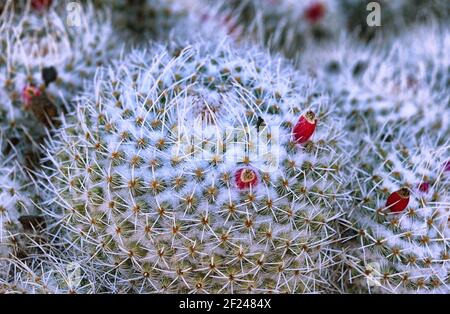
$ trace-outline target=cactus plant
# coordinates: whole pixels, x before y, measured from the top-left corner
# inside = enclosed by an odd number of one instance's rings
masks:
[[[221,27],[227,28],[229,33],[239,39],[246,38],[255,40],[276,51],[281,51],[289,58],[298,58],[305,48],[320,46],[321,43],[333,42],[344,34],[354,34],[352,38],[359,42],[361,38],[365,44],[374,39],[390,41],[405,33],[411,33],[410,28],[419,25],[426,25],[432,21],[444,24],[450,13],[448,2],[439,0],[433,1],[370,1],[348,0],[341,1],[325,0],[310,0],[306,1],[284,0],[247,0],[243,1],[233,0],[198,0],[200,4],[198,10],[203,11],[201,15],[211,20]],[[370,25],[371,15],[375,7],[378,11],[380,25]]]
[[[272,0],[218,1],[200,0],[203,18],[213,20],[219,28],[226,28],[229,34],[238,39],[249,38],[270,48],[275,51],[281,51],[288,57],[294,57],[302,50],[309,45],[323,42],[337,36],[339,29],[343,28],[344,23],[337,11],[339,7],[337,2],[331,0],[323,1],[310,0],[306,1],[284,0]]]
[[[356,170],[353,188],[355,204],[350,215],[349,232],[343,239],[351,249],[350,257],[347,261],[352,270],[348,280],[351,288],[358,292],[421,293],[449,293],[450,264],[449,249],[450,181],[445,169],[445,163],[448,159],[449,145],[433,146],[429,138],[422,135],[418,141],[416,134],[406,134],[405,129],[385,130],[373,136],[366,136],[363,141],[365,147],[356,154],[355,160],[361,160],[355,166]]]
[[[108,61],[110,57],[119,54],[120,50],[115,42],[109,41],[112,29],[106,16],[93,10],[92,6],[85,6],[79,16],[69,23],[68,14],[64,6],[55,4],[36,9],[32,2],[19,2],[7,1],[0,20],[0,45],[5,53],[0,58],[0,110],[1,114],[0,127],[10,143],[17,143],[17,148],[29,149],[31,143],[38,141],[45,135],[45,127],[53,124],[58,113],[69,108],[71,98],[84,87],[85,79],[94,77],[97,67]]]
[[[30,178],[23,166],[14,153],[6,155],[0,154],[0,256],[1,259],[7,258],[11,256],[23,256],[27,254],[27,238],[33,238],[37,242],[40,236],[39,232],[44,228],[45,222],[38,209],[35,204],[39,201],[39,196],[37,192],[36,185]]]
[[[173,35],[173,30],[179,28],[179,24],[187,23],[189,1],[167,0],[115,0],[99,1],[93,0],[97,7],[111,9],[113,24],[121,39],[136,45],[143,43],[149,40],[166,40]]]
[[[448,28],[434,25],[414,27],[413,33],[405,35],[389,43],[373,43],[369,46],[362,46],[353,40],[344,40],[326,50],[318,49],[304,56],[301,67],[324,83],[332,94],[338,110],[347,119],[345,127],[356,149],[347,170],[356,169],[348,187],[353,193],[354,204],[347,216],[346,225],[349,231],[341,233],[347,266],[352,270],[342,269],[341,277],[351,274],[345,281],[351,291],[404,293],[421,292],[448,293],[448,211],[448,179],[445,168],[448,152],[449,119],[448,70]],[[412,46],[416,49],[406,49]]]
[[[154,49],[149,53],[137,51],[99,76],[95,83],[95,91],[82,97],[78,103],[77,112],[63,123],[57,136],[48,143],[47,161],[53,163],[53,170],[45,172],[46,186],[53,197],[46,206],[54,208],[53,215],[60,223],[67,242],[88,254],[87,259],[95,259],[108,291],[123,292],[270,292],[312,292],[335,291],[337,287],[326,279],[336,263],[337,222],[348,198],[344,188],[346,178],[341,175],[341,166],[346,159],[344,134],[333,116],[326,98],[309,79],[298,75],[289,66],[253,49],[246,52],[234,49],[225,43],[218,46],[199,44],[182,49]]]
[[[76,257],[67,252],[58,251],[58,246],[47,244],[43,245],[38,244],[34,254],[26,258],[18,258],[14,257],[0,263],[0,294],[73,294],[90,293],[94,291],[96,283],[89,276],[92,272],[85,268],[87,266],[79,264]]]
[[[367,27],[368,1],[295,0],[143,0],[94,1],[6,0],[0,4],[0,256],[0,293],[331,293],[449,293],[450,179],[450,84],[448,3],[444,1],[375,1],[381,4],[381,27]],[[119,42],[133,45],[124,57]]]
[[[434,25],[413,29],[414,36],[406,35],[387,45],[385,43],[363,46],[350,39],[345,39],[324,49],[315,49],[303,55],[301,67],[324,84],[335,97],[338,108],[348,119],[346,125],[349,131],[366,132],[366,127],[375,132],[387,125],[409,125],[413,123],[419,137],[422,131],[441,139],[448,138],[450,121],[450,100],[448,90],[449,69],[448,58],[450,32],[448,28]],[[416,49],[409,49],[412,45]]]

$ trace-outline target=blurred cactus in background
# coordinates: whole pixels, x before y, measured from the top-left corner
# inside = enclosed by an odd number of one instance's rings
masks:
[[[3,52],[0,58],[0,99],[2,99],[0,129],[8,139],[8,145],[13,145],[19,155],[35,154],[36,148],[46,134],[45,128],[51,126],[60,113],[70,110],[70,99],[81,91],[94,75],[98,67],[120,53],[120,43],[107,40],[114,34],[105,12],[95,11],[92,6],[85,6],[75,20],[69,18],[65,5],[48,2],[43,3],[36,1],[7,1],[0,20],[0,44]]]

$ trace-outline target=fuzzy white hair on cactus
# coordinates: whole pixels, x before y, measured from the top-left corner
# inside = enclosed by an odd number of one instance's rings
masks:
[[[82,79],[95,74],[96,67],[107,61],[110,56],[114,55],[118,56],[120,51],[118,47],[111,44],[109,40],[113,32],[107,12],[95,11],[90,4],[84,6],[80,27],[70,27],[64,22],[65,7],[50,7],[40,14],[30,11],[20,11],[13,8],[6,10],[2,18],[2,23],[6,32],[2,35],[8,50],[7,58],[9,67],[14,67],[18,73],[22,75],[23,80],[30,80],[30,78],[38,82],[43,81],[40,77],[42,68],[53,66],[59,75],[55,84],[68,84],[63,87],[68,90],[60,90],[59,94],[67,95],[69,88],[83,87]],[[23,68],[23,74],[19,70]],[[5,77],[10,78],[10,74]]]

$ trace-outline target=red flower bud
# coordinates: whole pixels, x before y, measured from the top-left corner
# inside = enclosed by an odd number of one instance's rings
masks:
[[[325,14],[325,6],[321,3],[319,2],[311,4],[305,11],[305,16],[308,21],[312,23],[315,23],[322,19]]]
[[[252,186],[256,186],[258,178],[256,173],[253,169],[247,168],[240,168],[235,174],[235,179],[237,187],[242,190],[248,188]]]
[[[38,11],[42,11],[49,8],[51,6],[52,2],[52,0],[32,0],[31,3],[32,8]]]
[[[401,188],[401,189],[397,191],[392,193],[388,198],[386,204],[386,208],[387,208],[392,212],[398,213],[399,212],[403,211],[407,206],[409,202],[409,198],[410,194],[408,189],[406,188]]]
[[[419,191],[424,193],[428,193],[430,185],[428,182],[423,182],[418,185],[418,187]]]
[[[294,127],[293,132],[294,139],[298,144],[304,143],[309,140],[313,133],[314,133],[316,126],[316,121],[314,112],[310,111],[308,111],[308,112],[301,116],[297,123]]]
[[[41,91],[36,87],[32,85],[29,85],[25,87],[22,92],[22,97],[25,104],[25,109],[29,109],[30,103],[33,97],[39,96],[41,95]]]

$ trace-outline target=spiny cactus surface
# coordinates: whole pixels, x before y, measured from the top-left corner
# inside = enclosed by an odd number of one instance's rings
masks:
[[[27,254],[27,237],[31,237],[36,236],[38,242],[39,232],[45,225],[44,219],[40,216],[40,212],[36,205],[39,201],[36,185],[30,178],[25,169],[14,153],[6,155],[0,154],[0,264],[12,255],[17,256],[23,256]]]
[[[23,258],[12,257],[6,262],[0,263],[0,294],[81,294],[96,292],[96,283],[90,276],[93,272],[88,269],[86,264],[81,265],[78,261],[78,257],[70,252],[59,250],[58,246],[47,244],[38,246],[40,248],[35,250],[33,255]]]
[[[86,79],[93,80],[97,67],[105,63],[114,55],[118,56],[120,50],[117,43],[109,40],[113,33],[107,17],[96,11],[90,6],[84,6],[82,11],[70,20],[65,5],[53,4],[37,8],[30,2],[19,2],[7,1],[0,20],[0,44],[4,53],[0,56],[0,110],[1,114],[0,127],[11,143],[15,143],[19,152],[23,147],[25,155],[34,141],[39,141],[45,134],[45,126],[52,125],[59,112],[70,109],[70,99],[84,87]]]
[[[48,160],[54,164],[52,171],[46,173],[54,198],[53,205],[68,240],[97,261],[104,284],[114,291],[165,292],[320,292],[337,290],[334,284],[327,281],[327,275],[336,264],[337,221],[349,196],[343,188],[346,179],[339,170],[347,155],[342,151],[347,141],[338,124],[334,119],[326,97],[306,78],[299,76],[266,55],[255,51],[238,53],[225,44],[217,48],[199,44],[191,47],[173,52],[162,49],[148,53],[137,52],[106,72],[95,83],[95,92],[85,95],[78,103],[77,114],[64,122],[59,137],[48,144]]]
[[[355,203],[350,214],[350,227],[353,231],[349,237],[343,239],[352,249],[349,260],[353,273],[349,280],[353,289],[359,292],[422,293],[449,293],[449,281],[450,259],[449,254],[450,174],[446,166],[450,150],[448,145],[433,146],[431,141],[424,136],[417,140],[410,134],[397,130],[389,134],[382,132],[372,137],[367,136],[364,140],[365,148],[355,155],[360,161],[356,166],[353,189]]]
[[[448,138],[450,121],[449,111],[450,101],[448,90],[449,85],[449,54],[450,40],[448,28],[430,25],[426,28],[421,27],[415,28],[414,37],[410,35],[400,38],[386,47],[382,45],[363,46],[355,43],[351,40],[343,39],[337,44],[332,44],[326,49],[316,49],[301,58],[302,68],[323,83],[334,97],[338,109],[343,115],[348,117],[346,125],[349,130],[365,133],[367,129],[375,133],[386,125],[412,127],[417,135],[427,133],[444,140]],[[413,45],[423,45],[414,50],[408,49]]]
[[[97,1],[93,1],[99,8],[106,8],[111,10],[113,24],[116,31],[120,34],[120,38],[135,45],[151,40],[158,40],[167,39],[171,37],[179,37],[175,30],[181,30],[183,26],[187,21],[189,10],[190,0],[183,1],[173,0],[117,0]],[[191,29],[189,32],[197,32]]]

